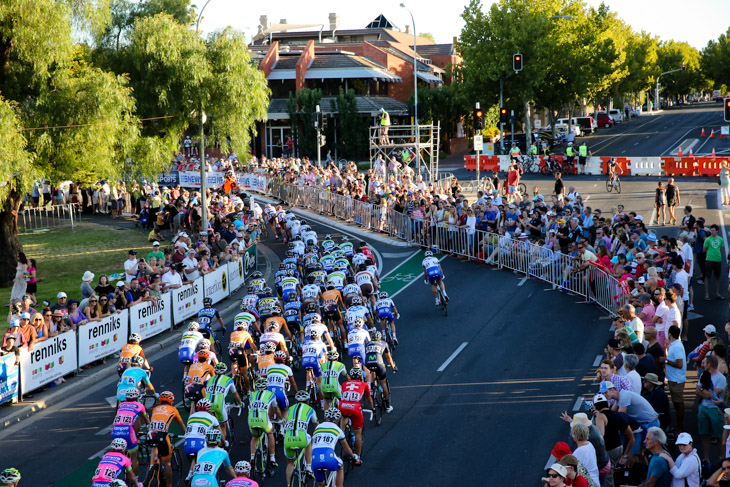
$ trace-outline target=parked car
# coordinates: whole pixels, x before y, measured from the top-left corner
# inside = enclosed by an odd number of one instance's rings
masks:
[[[608,111],[608,115],[613,119],[615,123],[622,123],[624,120],[624,115],[622,111],[617,109],[611,109]]]
[[[569,133],[569,129],[572,130],[572,136],[580,136],[581,130],[579,126],[575,124],[569,126],[566,119],[558,119],[555,124],[556,132],[557,135],[563,135],[567,136]],[[552,133],[552,127],[549,125],[545,127],[545,131]]]
[[[716,102],[722,102],[724,98],[722,94],[721,90],[714,90],[712,94],[712,99]]]
[[[614,119],[608,114],[604,112],[592,113],[591,116],[595,120],[598,127],[602,127],[607,128],[613,127],[615,123]]]
[[[584,117],[575,117],[573,122],[577,125],[581,127],[581,135],[585,136],[587,134],[593,134],[597,127],[596,121],[590,116]]]
[[[513,134],[504,134],[504,140],[505,154],[508,154],[514,134],[514,142],[516,143],[522,154],[527,154],[527,148],[525,143],[526,135],[525,133],[517,133]],[[535,140],[538,147],[538,151],[541,151],[542,140],[547,141],[549,149],[552,151],[554,146],[560,144],[560,142],[553,139],[550,133],[542,131],[544,132],[532,132],[533,138]]]

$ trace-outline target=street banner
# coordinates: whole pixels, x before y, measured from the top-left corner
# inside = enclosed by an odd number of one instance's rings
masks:
[[[179,183],[182,187],[189,188],[200,188],[201,184],[200,172],[196,171],[182,171],[178,173]],[[224,173],[220,172],[210,172],[206,174],[206,185],[208,188],[215,189],[222,187],[224,183]]]
[[[170,300],[171,300],[170,293],[163,293],[160,300],[139,303],[130,309],[130,333],[139,333],[144,340],[170,329],[171,325]]]
[[[16,355],[13,353],[0,357],[0,404],[17,401],[18,393],[18,387],[19,369]]]
[[[170,291],[172,298],[172,304],[173,320],[175,324],[182,323],[184,320],[197,315],[197,313],[203,306],[203,290],[204,286],[202,276],[191,283]]]
[[[257,263],[257,248],[256,243],[246,250],[242,257],[243,262],[243,266],[244,280],[248,279],[252,273],[256,271]]]
[[[179,178],[178,171],[172,171],[168,173],[163,173],[158,176],[158,180],[157,182],[159,186],[163,186],[172,187],[179,183]]]
[[[242,255],[236,262],[232,261],[227,263],[228,282],[230,287],[231,293],[235,291],[242,286],[245,282],[244,265],[244,260]]]
[[[168,174],[163,174],[158,177],[158,185],[172,186],[178,184],[186,188],[200,188],[200,171],[173,171]],[[262,192],[266,192],[267,180],[266,176],[252,173],[240,173],[236,175],[236,182],[241,190],[249,190]],[[217,189],[222,188],[225,180],[225,173],[221,172],[210,172],[206,174],[206,184],[208,188]]]
[[[242,173],[237,176],[237,183],[241,189],[257,191],[262,193],[266,191],[267,181],[265,176],[248,173]]]
[[[29,351],[25,347],[21,349],[20,359],[21,367],[21,388],[22,394],[35,390],[77,370],[77,358],[76,337],[74,331],[69,331],[40,342],[36,342],[33,350]]]
[[[227,266],[223,266],[203,276],[204,282],[204,297],[211,299],[213,303],[219,302],[229,296],[229,289],[227,271]]]
[[[119,352],[126,343],[129,333],[129,310],[125,309],[120,313],[113,313],[100,321],[87,323],[78,327],[77,332],[79,340],[78,348],[79,352],[78,357],[78,366],[81,367],[95,361]]]

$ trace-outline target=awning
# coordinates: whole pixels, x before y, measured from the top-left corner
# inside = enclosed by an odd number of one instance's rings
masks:
[[[420,72],[417,72],[417,77],[423,81],[430,83],[443,84],[443,80],[429,73],[422,72],[418,71]]]
[[[296,79],[296,69],[281,69],[279,70],[273,69],[267,79],[270,80],[291,80]]]
[[[306,72],[305,79],[374,79],[386,82],[400,82],[403,80],[398,76],[393,74],[385,70],[366,67],[358,67],[356,68],[314,68],[310,69]]]

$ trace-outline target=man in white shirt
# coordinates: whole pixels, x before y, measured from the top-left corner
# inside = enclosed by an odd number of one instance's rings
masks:
[[[130,250],[128,254],[128,260],[124,262],[125,275],[125,279],[128,284],[131,280],[137,276],[138,265],[138,261],[136,257],[136,250]]]
[[[192,281],[200,277],[200,272],[198,260],[196,259],[194,250],[188,250],[186,258],[182,262],[184,268],[185,278],[186,281]]]
[[[168,272],[164,273],[161,278],[161,282],[163,287],[163,292],[166,292],[171,289],[175,289],[179,288],[183,285],[183,281],[182,277],[179,272],[183,268],[182,264],[173,264]]]
[[[687,311],[693,309],[693,290],[691,286],[691,279],[693,274],[694,264],[693,250],[689,240],[689,235],[685,230],[679,234],[678,240],[681,244],[680,249],[680,254],[684,264],[684,268],[689,276],[689,308]]]
[[[680,259],[674,259],[672,263],[672,267],[675,271],[674,285],[681,285],[682,293],[678,300],[677,305],[682,315],[682,339],[686,341],[689,327],[687,313],[689,302],[689,274],[684,269],[684,262]]]

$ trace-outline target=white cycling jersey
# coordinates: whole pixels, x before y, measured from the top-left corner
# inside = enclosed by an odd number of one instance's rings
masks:
[[[320,292],[320,287],[315,284],[306,284],[302,289],[302,299],[312,300],[317,298]]]

